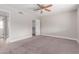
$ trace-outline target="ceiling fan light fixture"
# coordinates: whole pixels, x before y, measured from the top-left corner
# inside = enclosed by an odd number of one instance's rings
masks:
[[[45,11],[49,12],[52,11],[48,8],[54,6],[51,4],[38,4],[36,5],[40,8],[35,9],[38,11],[38,10],[42,11],[39,13],[43,13]]]

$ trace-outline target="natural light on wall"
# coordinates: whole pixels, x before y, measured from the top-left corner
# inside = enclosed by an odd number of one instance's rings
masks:
[[[0,29],[3,29],[3,21],[0,21]]]
[[[3,29],[4,25],[3,27],[3,18],[4,17],[0,16],[0,29]]]

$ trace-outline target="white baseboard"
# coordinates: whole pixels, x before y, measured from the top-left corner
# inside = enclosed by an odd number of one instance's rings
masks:
[[[31,35],[24,35],[26,36],[22,36],[15,38],[10,38],[6,41],[9,43],[14,42],[21,40],[32,37]]]
[[[33,37],[30,35],[26,35],[24,36],[19,37],[21,38],[16,38],[12,39],[10,38],[6,41],[9,43],[14,42],[20,40],[27,38]],[[41,35],[53,37],[62,38],[72,40],[76,40],[79,44],[79,40],[75,38],[73,38],[62,36],[51,35],[41,34]]]
[[[61,38],[72,40],[75,40],[79,42],[78,39],[74,38],[73,38],[62,36],[50,35],[43,34],[41,35],[48,36],[54,37]]]

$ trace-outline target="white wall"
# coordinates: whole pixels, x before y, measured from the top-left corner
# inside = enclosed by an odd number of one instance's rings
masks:
[[[79,41],[79,8],[78,6],[77,13],[77,31],[78,43]]]
[[[26,38],[30,36],[31,38],[32,30],[32,25],[31,21],[33,18],[33,16],[26,13],[23,14],[25,15],[22,15],[18,14],[18,10],[13,10],[11,14],[11,18],[10,29],[11,29],[10,36],[8,37],[12,37],[8,40],[11,41],[17,41],[15,40]]]
[[[23,39],[24,37],[24,39],[30,37],[31,37],[32,33],[32,20],[36,18],[36,16],[32,13],[27,12],[29,11],[25,12],[23,10],[24,14],[22,15],[17,12],[21,11],[13,8],[11,8],[5,5],[0,5],[0,10],[6,11],[9,12],[9,17],[8,21],[9,29],[9,37],[7,41],[10,42],[12,42]]]
[[[76,17],[77,19],[77,12],[75,9],[74,11],[70,11],[64,12],[57,14],[53,14],[55,15],[51,14],[53,15],[43,16],[41,19],[41,34],[43,35],[47,35],[58,36],[62,37],[75,38],[76,40],[77,36],[77,25],[76,27],[77,23],[76,21],[77,21]]]

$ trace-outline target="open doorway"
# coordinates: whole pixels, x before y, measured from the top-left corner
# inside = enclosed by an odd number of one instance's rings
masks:
[[[34,20],[32,20],[32,36],[40,35],[40,20],[38,19]]]
[[[0,10],[0,44],[6,40],[7,40],[8,36],[8,17],[5,12],[1,12]]]

